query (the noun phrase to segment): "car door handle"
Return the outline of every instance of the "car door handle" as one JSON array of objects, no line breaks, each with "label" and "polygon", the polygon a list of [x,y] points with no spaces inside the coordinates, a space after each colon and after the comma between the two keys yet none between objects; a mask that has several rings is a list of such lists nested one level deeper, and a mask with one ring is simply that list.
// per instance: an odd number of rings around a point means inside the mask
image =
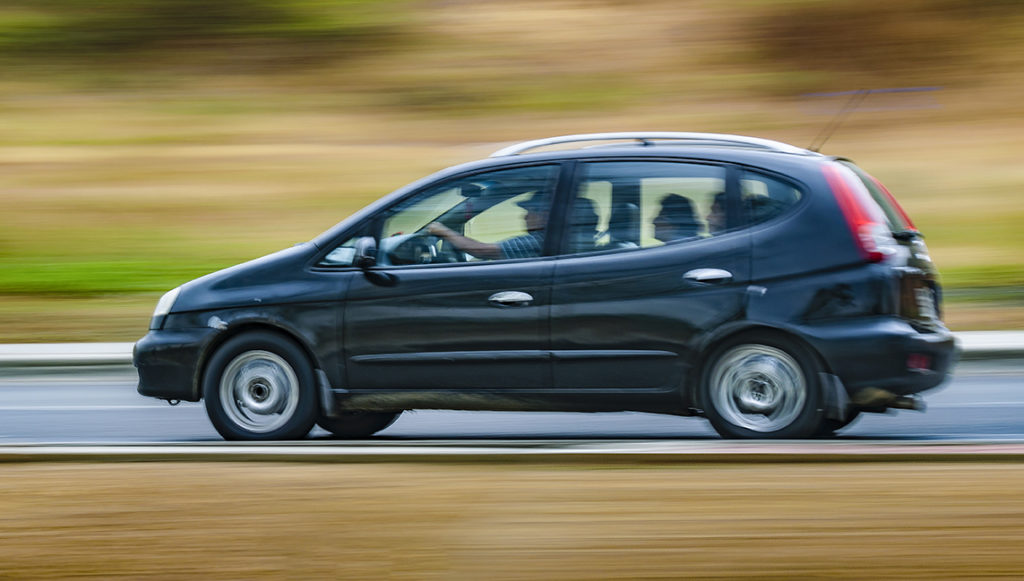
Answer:
[{"label": "car door handle", "polygon": [[492,306],[505,307],[519,307],[528,306],[534,299],[530,294],[519,291],[503,291],[494,294],[489,297],[489,302]]},{"label": "car door handle", "polygon": [[732,273],[723,269],[709,268],[702,268],[689,271],[684,274],[683,278],[691,282],[707,285],[717,284],[721,284],[729,282],[733,279]]}]

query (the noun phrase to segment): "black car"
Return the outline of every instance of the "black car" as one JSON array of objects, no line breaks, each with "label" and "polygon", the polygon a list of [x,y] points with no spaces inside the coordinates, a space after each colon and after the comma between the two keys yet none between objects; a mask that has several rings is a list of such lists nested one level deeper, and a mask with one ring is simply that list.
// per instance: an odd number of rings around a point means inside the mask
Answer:
[{"label": "black car", "polygon": [[956,353],[953,337],[941,322],[941,294],[937,274],[920,233],[884,186],[850,161],[763,139],[719,134],[653,132],[574,135],[527,142],[501,150],[488,159],[447,169],[392,193],[309,242],[186,283],[160,299],[147,334],[134,347],[140,394],[167,400],[204,401],[212,424],[227,439],[277,440],[303,438],[316,423],[339,437],[366,437],[387,427],[405,409],[438,409],[602,412],[627,410],[704,417],[725,437],[798,438],[832,433],[862,413],[922,407],[916,394],[944,382]]}]

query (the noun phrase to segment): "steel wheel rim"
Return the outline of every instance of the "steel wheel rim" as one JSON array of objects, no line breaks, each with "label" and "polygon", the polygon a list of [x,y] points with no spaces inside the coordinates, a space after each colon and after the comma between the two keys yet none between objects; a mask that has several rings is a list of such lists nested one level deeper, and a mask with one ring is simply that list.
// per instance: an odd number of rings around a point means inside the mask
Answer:
[{"label": "steel wheel rim", "polygon": [[284,358],[272,352],[261,350],[253,350],[240,354],[231,361],[222,373],[219,391],[220,400],[229,420],[238,426],[254,433],[269,433],[285,425],[293,416],[299,401],[299,381],[293,368]]},{"label": "steel wheel rim", "polygon": [[807,385],[801,366],[792,356],[780,349],[764,345],[741,345],[729,351],[716,362],[710,377],[710,394],[714,406],[723,419],[736,426],[763,433],[778,431],[792,424],[803,410],[807,397]]}]

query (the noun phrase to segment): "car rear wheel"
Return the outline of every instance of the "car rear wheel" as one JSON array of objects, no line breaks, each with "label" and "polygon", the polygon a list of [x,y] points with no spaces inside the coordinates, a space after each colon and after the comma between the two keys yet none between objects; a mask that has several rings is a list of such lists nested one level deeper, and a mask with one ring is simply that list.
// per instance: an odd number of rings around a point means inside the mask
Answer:
[{"label": "car rear wheel", "polygon": [[219,348],[212,357],[204,375],[203,389],[205,404],[209,418],[217,431],[227,440],[280,440],[301,439],[311,430],[318,412],[313,372],[306,355],[297,344],[281,336],[266,332],[253,332],[232,338]]},{"label": "car rear wheel", "polygon": [[727,438],[805,438],[817,434],[823,419],[820,407],[821,392],[818,377],[820,367],[816,358],[797,342],[787,338],[760,334],[741,337],[728,341],[715,350],[702,377],[702,397],[706,415],[718,433]]},{"label": "car rear wheel", "polygon": [[347,439],[368,437],[390,426],[399,416],[401,412],[394,413],[380,412],[342,412],[337,417],[322,417],[317,420],[317,425],[330,432],[336,438]]}]

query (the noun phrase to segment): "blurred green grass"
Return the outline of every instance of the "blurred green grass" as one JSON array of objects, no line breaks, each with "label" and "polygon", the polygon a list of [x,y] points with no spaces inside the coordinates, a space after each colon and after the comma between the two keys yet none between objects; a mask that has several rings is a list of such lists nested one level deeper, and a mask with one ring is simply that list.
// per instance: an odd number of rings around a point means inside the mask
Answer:
[{"label": "blurred green grass", "polygon": [[[641,129],[735,132],[807,145],[843,104],[843,99],[804,98],[806,92],[925,84],[944,88],[926,97],[871,97],[834,135],[823,151],[853,158],[890,187],[927,237],[952,302],[946,312],[955,328],[1024,327],[1024,204],[1021,200],[1024,104],[1024,4],[1003,1],[977,9],[967,0],[827,2],[823,0],[694,2],[464,2],[269,0],[98,2],[13,0],[0,6],[0,91],[0,341],[129,340],[137,337],[158,294],[199,275],[309,239],[365,204],[431,171],[487,155],[503,142],[563,133]],[[82,305],[100,305],[93,320]]]}]

